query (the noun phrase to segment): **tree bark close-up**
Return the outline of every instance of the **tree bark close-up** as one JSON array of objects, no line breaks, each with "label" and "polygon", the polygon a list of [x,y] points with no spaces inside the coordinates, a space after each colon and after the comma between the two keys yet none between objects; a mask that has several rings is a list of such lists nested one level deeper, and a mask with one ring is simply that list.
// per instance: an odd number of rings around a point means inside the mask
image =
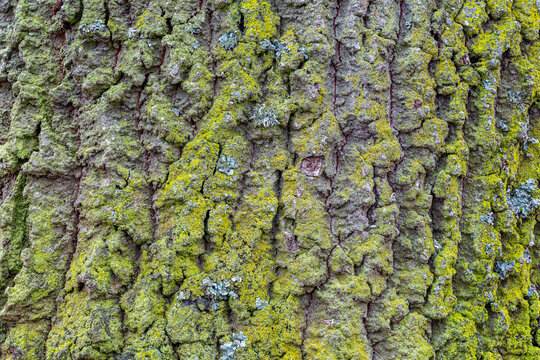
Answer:
[{"label": "tree bark close-up", "polygon": [[536,244],[540,215],[540,0],[4,0],[0,2],[0,359],[102,360],[170,359],[209,360],[287,359],[292,360],[536,360],[540,359],[540,244]]}]

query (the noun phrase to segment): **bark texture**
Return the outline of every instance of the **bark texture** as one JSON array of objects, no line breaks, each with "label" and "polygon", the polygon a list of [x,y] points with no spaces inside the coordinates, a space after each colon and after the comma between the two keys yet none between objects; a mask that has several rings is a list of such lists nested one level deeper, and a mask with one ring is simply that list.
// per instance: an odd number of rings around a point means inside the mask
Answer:
[{"label": "bark texture", "polygon": [[0,0],[0,350],[2,359],[200,359],[377,359],[453,359],[470,360],[539,359],[539,245],[535,245],[539,200],[540,77],[539,0],[181,0]]}]

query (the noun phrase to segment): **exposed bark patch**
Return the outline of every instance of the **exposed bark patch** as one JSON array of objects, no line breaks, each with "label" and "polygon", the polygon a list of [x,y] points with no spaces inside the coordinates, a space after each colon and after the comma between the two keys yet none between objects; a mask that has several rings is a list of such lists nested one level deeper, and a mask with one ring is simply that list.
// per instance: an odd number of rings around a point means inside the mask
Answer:
[{"label": "exposed bark patch", "polygon": [[320,176],[322,169],[324,161],[324,157],[309,157],[302,159],[300,166],[300,172],[301,172],[305,175],[309,176],[316,177]]},{"label": "exposed bark patch", "polygon": [[296,234],[286,233],[284,235],[286,243],[287,250],[292,253],[296,253],[299,249],[299,245]]}]

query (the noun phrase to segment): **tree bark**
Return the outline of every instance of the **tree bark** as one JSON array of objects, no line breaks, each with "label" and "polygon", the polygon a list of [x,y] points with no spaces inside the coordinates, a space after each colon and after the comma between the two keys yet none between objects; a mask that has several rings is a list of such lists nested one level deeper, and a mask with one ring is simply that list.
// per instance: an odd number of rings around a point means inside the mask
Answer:
[{"label": "tree bark", "polygon": [[535,243],[540,192],[539,101],[540,77],[539,2],[531,0],[273,0],[194,0],[145,2],[133,0],[0,0],[0,327],[1,359],[224,359],[463,359],[468,360],[539,359],[539,248]]}]

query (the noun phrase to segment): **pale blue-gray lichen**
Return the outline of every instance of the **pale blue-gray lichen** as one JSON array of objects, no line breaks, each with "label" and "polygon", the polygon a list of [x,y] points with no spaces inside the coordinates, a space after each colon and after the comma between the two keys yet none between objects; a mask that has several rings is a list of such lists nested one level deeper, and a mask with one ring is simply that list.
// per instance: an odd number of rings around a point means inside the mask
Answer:
[{"label": "pale blue-gray lichen", "polygon": [[269,107],[265,104],[257,104],[254,108],[251,117],[252,121],[254,121],[257,126],[261,126],[266,128],[274,126],[279,124],[279,120],[277,115],[273,109]]},{"label": "pale blue-gray lichen", "polygon": [[238,333],[233,333],[232,341],[226,343],[220,346],[221,351],[222,350],[223,354],[221,358],[223,360],[233,360],[236,352],[239,348],[246,346],[247,337],[241,332]]},{"label": "pale blue-gray lichen", "polygon": [[537,209],[540,203],[539,199],[532,194],[537,191],[536,182],[534,179],[529,179],[522,183],[512,192],[507,192],[507,201],[510,208],[515,215],[521,218],[525,218],[532,213]]}]

